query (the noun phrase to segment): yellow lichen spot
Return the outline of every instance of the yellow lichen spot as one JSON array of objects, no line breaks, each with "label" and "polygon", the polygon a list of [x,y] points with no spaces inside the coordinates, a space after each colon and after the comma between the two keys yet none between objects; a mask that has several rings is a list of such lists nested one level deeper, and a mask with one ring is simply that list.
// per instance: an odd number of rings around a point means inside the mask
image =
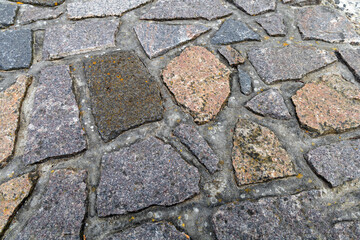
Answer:
[{"label": "yellow lichen spot", "polygon": [[160,57],[161,60],[165,58],[164,57]]},{"label": "yellow lichen spot", "polygon": [[51,173],[54,173],[54,170],[51,170]]},{"label": "yellow lichen spot", "polygon": [[185,227],[185,224],[183,222],[182,227]]},{"label": "yellow lichen spot", "polygon": [[300,150],[301,152],[305,152],[304,151],[301,147]]},{"label": "yellow lichen spot", "polygon": [[333,203],[328,203],[327,206],[331,206],[332,204]]},{"label": "yellow lichen spot", "polygon": [[24,4],[21,2],[15,2],[18,4]]},{"label": "yellow lichen spot", "polygon": [[135,217],[133,216],[128,220],[131,221],[135,219]]},{"label": "yellow lichen spot", "polygon": [[246,188],[244,191],[247,193],[251,192],[251,189]]},{"label": "yellow lichen spot", "polygon": [[213,127],[208,127],[208,130],[213,130]]},{"label": "yellow lichen spot", "polygon": [[331,48],[335,51],[339,49],[336,48]]},{"label": "yellow lichen spot", "polygon": [[179,221],[181,218],[181,216],[178,216]]},{"label": "yellow lichen spot", "polygon": [[187,239],[190,239],[190,235],[189,237],[186,233],[185,236]]},{"label": "yellow lichen spot", "polygon": [[107,75],[110,75],[110,73],[107,73]]},{"label": "yellow lichen spot", "polygon": [[180,149],[180,152],[182,152],[182,149]]},{"label": "yellow lichen spot", "polygon": [[265,36],[264,39],[267,40],[271,37],[268,36]]},{"label": "yellow lichen spot", "polygon": [[86,237],[84,233],[83,238],[83,240],[86,240]]},{"label": "yellow lichen spot", "polygon": [[155,219],[153,217],[152,222],[155,222]]},{"label": "yellow lichen spot", "polygon": [[283,46],[288,46],[290,44],[286,43],[283,43]]},{"label": "yellow lichen spot", "polygon": [[303,178],[303,174],[299,173],[299,174],[295,177],[299,179]]},{"label": "yellow lichen spot", "polygon": [[319,42],[317,41],[314,43],[319,44]]},{"label": "yellow lichen spot", "polygon": [[288,38],[291,40],[292,40],[295,38],[293,37]]},{"label": "yellow lichen spot", "polygon": [[313,147],[314,145],[315,147],[315,143],[311,143]]},{"label": "yellow lichen spot", "polygon": [[308,183],[312,183],[313,182],[311,178],[310,180],[309,178]]},{"label": "yellow lichen spot", "polygon": [[261,92],[265,91],[263,90],[265,89],[260,89]]},{"label": "yellow lichen spot", "polygon": [[95,65],[96,63],[94,60],[93,64]]},{"label": "yellow lichen spot", "polygon": [[222,200],[222,199],[218,199],[218,200],[221,204]]},{"label": "yellow lichen spot", "polygon": [[91,68],[91,66],[88,67]]},{"label": "yellow lichen spot", "polygon": [[341,136],[339,136],[339,139],[341,139]]},{"label": "yellow lichen spot", "polygon": [[280,41],[277,41],[278,44],[280,44]]},{"label": "yellow lichen spot", "polygon": [[123,81],[125,79],[121,78],[120,81]]}]

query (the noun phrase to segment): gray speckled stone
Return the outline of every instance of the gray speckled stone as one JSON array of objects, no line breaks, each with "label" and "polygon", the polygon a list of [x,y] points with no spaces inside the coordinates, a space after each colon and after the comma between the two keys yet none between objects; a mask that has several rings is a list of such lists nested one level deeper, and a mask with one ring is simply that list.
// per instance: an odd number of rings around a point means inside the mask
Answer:
[{"label": "gray speckled stone", "polygon": [[32,58],[32,34],[31,30],[22,29],[20,30],[9,30],[0,32],[0,70],[8,70],[24,68],[29,68],[31,64]]},{"label": "gray speckled stone", "polygon": [[275,14],[267,17],[263,17],[256,20],[264,29],[267,33],[268,35],[273,36],[285,36],[286,34],[286,27],[284,23],[284,18],[279,14]]},{"label": "gray speckled stone", "polygon": [[228,19],[222,24],[220,28],[214,35],[211,39],[211,44],[228,44],[241,42],[246,41],[260,41],[260,36],[250,28],[244,23],[238,20]]},{"label": "gray speckled stone", "polygon": [[312,5],[316,5],[321,3],[321,0],[287,0],[286,2],[283,0],[284,3],[286,3],[290,2],[291,5],[296,6],[301,6]]},{"label": "gray speckled stone", "polygon": [[25,164],[33,164],[44,160],[48,158],[77,153],[86,149],[86,145],[85,134],[82,128],[79,117],[79,111],[72,88],[72,80],[69,73],[69,67],[64,65],[58,65],[56,66],[48,67],[42,70],[38,82],[39,85],[36,90],[33,104],[31,117],[27,131],[27,140],[23,160]]},{"label": "gray speckled stone", "polygon": [[360,177],[360,140],[348,140],[333,144],[319,147],[315,149],[310,151],[307,155],[307,160],[311,166],[315,169],[316,173],[322,177],[331,184],[332,188],[338,186],[348,181],[356,179]]},{"label": "gray speckled stone", "polygon": [[219,169],[218,165],[219,163],[219,159],[203,137],[200,134],[196,129],[196,128],[190,125],[182,124],[175,128],[173,132],[176,137],[178,137],[183,144],[190,149],[190,150],[199,160],[209,171],[209,172],[213,173]]},{"label": "gray speckled stone", "polygon": [[0,28],[4,28],[13,24],[14,24],[15,19],[17,10],[18,8],[19,7],[14,4],[2,3],[0,3]]},{"label": "gray speckled stone", "polygon": [[[21,0],[20,2],[34,5],[47,6],[54,7],[52,6],[57,6],[63,3],[64,3],[65,0]],[[9,0],[15,2],[19,2],[19,0]]]},{"label": "gray speckled stone", "polygon": [[18,20],[20,24],[27,24],[40,20],[46,20],[53,19],[58,17],[64,12],[64,8],[60,7],[55,8],[51,8],[37,7],[29,5],[25,5],[21,7],[21,8]]},{"label": "gray speckled stone", "polygon": [[141,19],[154,20],[162,20],[185,19],[197,19],[199,18],[209,20],[213,20],[227,16],[233,13],[222,5],[223,4],[218,0],[212,0],[208,1],[200,0],[160,0],[154,3],[149,11],[141,17]]},{"label": "gray speckled stone", "polygon": [[280,48],[263,48],[253,49],[248,52],[248,57],[250,61],[255,68],[260,77],[268,84],[271,84],[275,82],[289,80],[296,80],[300,79],[308,73],[316,70],[336,61],[337,59],[335,53],[313,47],[291,46]]},{"label": "gray speckled stone", "polygon": [[245,57],[244,57],[235,49],[229,45],[225,46],[221,46],[218,50],[221,55],[226,59],[231,66],[235,66],[241,64],[245,62]]},{"label": "gray speckled stone", "polygon": [[67,240],[78,240],[79,238],[83,219],[84,219],[86,207],[86,185],[85,181],[87,176],[86,171],[76,171],[66,169],[62,170],[57,170],[52,173],[41,201],[40,208],[31,217],[23,229],[19,232],[15,239],[20,240],[38,239]]},{"label": "gray speckled stone", "polygon": [[357,80],[360,81],[360,48],[356,49],[350,49],[340,50],[338,51],[342,59],[343,59],[350,69],[354,74]]},{"label": "gray speckled stone", "polygon": [[246,107],[252,111],[263,116],[267,117],[271,117],[277,119],[290,119],[291,117],[287,107],[283,98],[278,89],[270,89],[256,96],[246,103],[245,106]]},{"label": "gray speckled stone", "polygon": [[199,192],[199,186],[200,176],[196,168],[187,164],[175,150],[169,145],[153,137],[152,137],[115,152],[104,155],[102,159],[101,176],[99,186],[97,192],[97,212],[100,217],[117,214],[125,214],[129,212],[137,211],[153,205],[159,205],[163,206],[172,205],[183,201],[193,196]]},{"label": "gray speckled stone", "polygon": [[139,24],[134,27],[136,34],[144,50],[150,59],[158,56],[163,54],[179,45],[189,41],[196,38],[202,34],[210,30],[208,27],[200,25],[175,25],[155,23],[144,22]]},{"label": "gray speckled stone", "polygon": [[85,20],[72,23],[57,25],[52,26],[46,29],[43,47],[43,57],[46,59],[56,59],[71,55],[100,49],[108,47],[115,47],[115,34],[118,28],[119,21],[114,19],[93,19],[89,20]]},{"label": "gray speckled stone", "polygon": [[177,230],[174,226],[167,223],[147,223],[137,227],[125,230],[123,232],[112,235],[104,239],[109,240],[164,240],[187,240],[189,239],[187,235]]},{"label": "gray speckled stone", "polygon": [[251,15],[256,15],[271,11],[274,11],[276,8],[276,0],[233,0],[233,3],[239,8],[247,13]]},{"label": "gray speckled stone", "polygon": [[252,93],[252,80],[248,73],[245,71],[239,66],[238,65],[237,71],[238,69],[238,73],[239,79],[240,89],[243,94],[248,95]]}]

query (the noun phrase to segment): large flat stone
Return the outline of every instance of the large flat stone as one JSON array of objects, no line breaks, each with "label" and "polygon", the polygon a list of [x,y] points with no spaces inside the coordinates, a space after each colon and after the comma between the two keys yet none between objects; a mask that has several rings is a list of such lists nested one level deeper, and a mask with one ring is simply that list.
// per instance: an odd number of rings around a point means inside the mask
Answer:
[{"label": "large flat stone", "polygon": [[240,9],[244,11],[250,15],[256,15],[271,11],[274,11],[276,8],[276,0],[233,0],[232,2]]},{"label": "large flat stone", "polygon": [[18,77],[16,83],[11,86],[3,92],[0,92],[0,165],[6,161],[12,154],[14,150],[15,143],[17,131],[19,126],[20,114],[22,103],[25,97],[28,86],[31,84],[32,78],[27,76],[21,75],[23,76]]},{"label": "large flat stone", "polygon": [[18,20],[20,24],[28,24],[36,21],[43,20],[47,20],[54,19],[58,17],[64,12],[64,8],[60,7],[54,8],[48,8],[38,7],[30,5],[25,5],[21,7],[21,8]]},{"label": "large flat stone", "polygon": [[[21,3],[25,3],[34,5],[47,6],[54,7],[52,6],[57,6],[63,3],[64,3],[65,0],[21,0]],[[20,2],[17,0],[9,0],[15,2]]]},{"label": "large flat stone", "polygon": [[72,80],[69,71],[69,67],[64,65],[58,65],[44,68],[40,74],[33,104],[31,118],[27,130],[27,137],[25,150],[23,160],[25,164],[33,164],[47,159],[53,157],[59,157],[78,153],[86,149],[86,143],[85,134],[82,128],[79,117],[79,111],[72,88]]},{"label": "large flat stone", "polygon": [[278,81],[293,80],[298,80],[305,76],[306,74],[321,68],[337,60],[335,53],[313,47],[292,46],[288,46],[283,48],[263,48],[253,49],[248,52],[248,57],[251,62],[262,79],[265,83],[270,84]]},{"label": "large flat stone", "polygon": [[194,39],[211,29],[207,27],[200,25],[177,25],[146,22],[138,24],[134,28],[136,34],[145,52],[150,59],[166,53],[168,51],[184,43]]},{"label": "large flat stone", "polygon": [[343,60],[354,74],[356,79],[359,81],[360,81],[360,48],[358,49],[350,49],[340,50],[338,51],[340,55]]},{"label": "large flat stone", "polygon": [[226,59],[231,66],[235,66],[241,64],[245,62],[245,58],[235,49],[229,45],[225,46],[221,46],[218,50],[221,55]]},{"label": "large flat stone", "polygon": [[0,70],[9,70],[25,68],[29,68],[31,64],[32,58],[32,34],[31,30],[25,29],[21,29],[17,30],[9,30],[0,32]]},{"label": "large flat stone", "polygon": [[14,4],[2,3],[0,3],[0,28],[4,28],[13,24],[14,24],[15,19],[18,7]]},{"label": "large flat stone", "polygon": [[210,52],[205,47],[193,46],[187,48],[177,57],[172,60],[162,72],[164,82],[172,93],[173,93],[177,102],[189,110],[191,115],[194,117],[194,121],[198,123],[204,123],[213,119],[219,112],[230,93],[230,85],[229,80],[231,71],[223,64]]},{"label": "large flat stone", "polygon": [[118,29],[119,21],[114,19],[92,19],[90,20],[84,20],[71,23],[52,26],[46,29],[43,50],[43,57],[46,59],[56,59],[75,54],[78,54],[90,51],[102,49],[108,47],[115,47],[115,35]]},{"label": "large flat stone", "polygon": [[273,36],[285,36],[286,34],[286,27],[284,23],[284,18],[279,14],[273,14],[273,15],[266,17],[262,17],[256,20],[264,29],[266,31],[268,35]]},{"label": "large flat stone", "polygon": [[123,214],[140,210],[153,205],[167,206],[182,202],[190,198],[199,192],[199,186],[200,176],[196,168],[186,163],[181,157],[172,147],[153,137],[146,139],[118,151],[104,155],[102,159],[101,176],[99,186],[97,192],[97,212],[100,217],[117,214]]},{"label": "large flat stone", "polygon": [[163,20],[186,19],[200,19],[213,20],[227,16],[231,14],[232,12],[223,6],[223,4],[218,0],[205,1],[201,0],[160,0],[153,4],[150,10],[141,17],[141,19],[154,20]]},{"label": "large flat stone", "polygon": [[237,179],[238,185],[250,184],[263,182],[274,179],[295,175],[294,167],[289,155],[282,146],[274,132],[267,128],[256,123],[241,118],[236,125],[233,138],[233,142],[232,159]]},{"label": "large flat stone", "polygon": [[129,51],[121,51],[109,54],[97,56],[93,56],[85,60],[84,64],[85,74],[90,89],[92,110],[98,130],[102,138],[106,141],[113,139],[123,132],[129,129],[143,124],[149,122],[161,120],[163,112],[162,101],[158,84],[152,78],[149,72],[137,55]]}]

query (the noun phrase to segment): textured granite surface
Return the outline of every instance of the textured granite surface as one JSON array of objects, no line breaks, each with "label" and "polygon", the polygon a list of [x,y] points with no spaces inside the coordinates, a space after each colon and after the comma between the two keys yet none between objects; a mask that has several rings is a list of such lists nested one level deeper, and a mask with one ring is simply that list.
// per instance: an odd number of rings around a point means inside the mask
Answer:
[{"label": "textured granite surface", "polygon": [[29,5],[24,5],[23,7],[22,5],[18,18],[18,20],[20,24],[28,24],[36,21],[43,20],[47,20],[54,19],[58,17],[64,12],[64,8],[63,7],[49,8],[38,7]]},{"label": "textured granite surface", "polygon": [[251,15],[256,15],[271,11],[274,11],[276,8],[276,0],[233,0],[233,3],[240,9]]},{"label": "textured granite surface", "polygon": [[252,87],[252,79],[248,73],[242,69],[243,68],[239,66],[237,67],[239,80],[240,89],[243,94],[247,95],[251,94],[253,90]]},{"label": "textured granite surface", "polygon": [[218,50],[221,55],[226,59],[231,66],[235,66],[241,64],[245,62],[245,58],[235,49],[229,45],[225,46],[221,46]]},{"label": "textured granite surface", "polygon": [[[54,7],[52,6],[57,6],[63,3],[64,3],[65,0],[21,0],[21,3],[25,3],[34,5],[47,6]],[[18,0],[17,0],[10,0],[8,1],[19,2]]]},{"label": "textured granite surface", "polygon": [[18,8],[15,4],[1,3],[0,4],[0,28],[4,28],[13,24],[14,24],[16,15]]},{"label": "textured granite surface", "polygon": [[262,26],[268,35],[273,36],[285,36],[286,34],[286,26],[284,23],[284,19],[282,15],[278,14],[274,14],[267,17],[262,17],[256,20],[256,22]]},{"label": "textured granite surface", "polygon": [[360,49],[342,49],[344,50],[339,50],[338,52],[340,55],[342,59],[352,71],[359,82],[360,80]]}]

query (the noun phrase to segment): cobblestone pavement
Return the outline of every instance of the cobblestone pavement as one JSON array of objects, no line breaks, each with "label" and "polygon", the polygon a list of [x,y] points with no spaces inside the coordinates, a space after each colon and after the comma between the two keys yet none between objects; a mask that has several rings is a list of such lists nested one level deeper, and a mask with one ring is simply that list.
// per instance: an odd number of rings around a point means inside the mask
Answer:
[{"label": "cobblestone pavement", "polygon": [[202,240],[259,239],[324,239],[360,240],[360,2],[356,0],[85,0],[0,0],[0,239],[16,240],[80,239],[119,240],[141,239],[145,240],[190,239]]}]

